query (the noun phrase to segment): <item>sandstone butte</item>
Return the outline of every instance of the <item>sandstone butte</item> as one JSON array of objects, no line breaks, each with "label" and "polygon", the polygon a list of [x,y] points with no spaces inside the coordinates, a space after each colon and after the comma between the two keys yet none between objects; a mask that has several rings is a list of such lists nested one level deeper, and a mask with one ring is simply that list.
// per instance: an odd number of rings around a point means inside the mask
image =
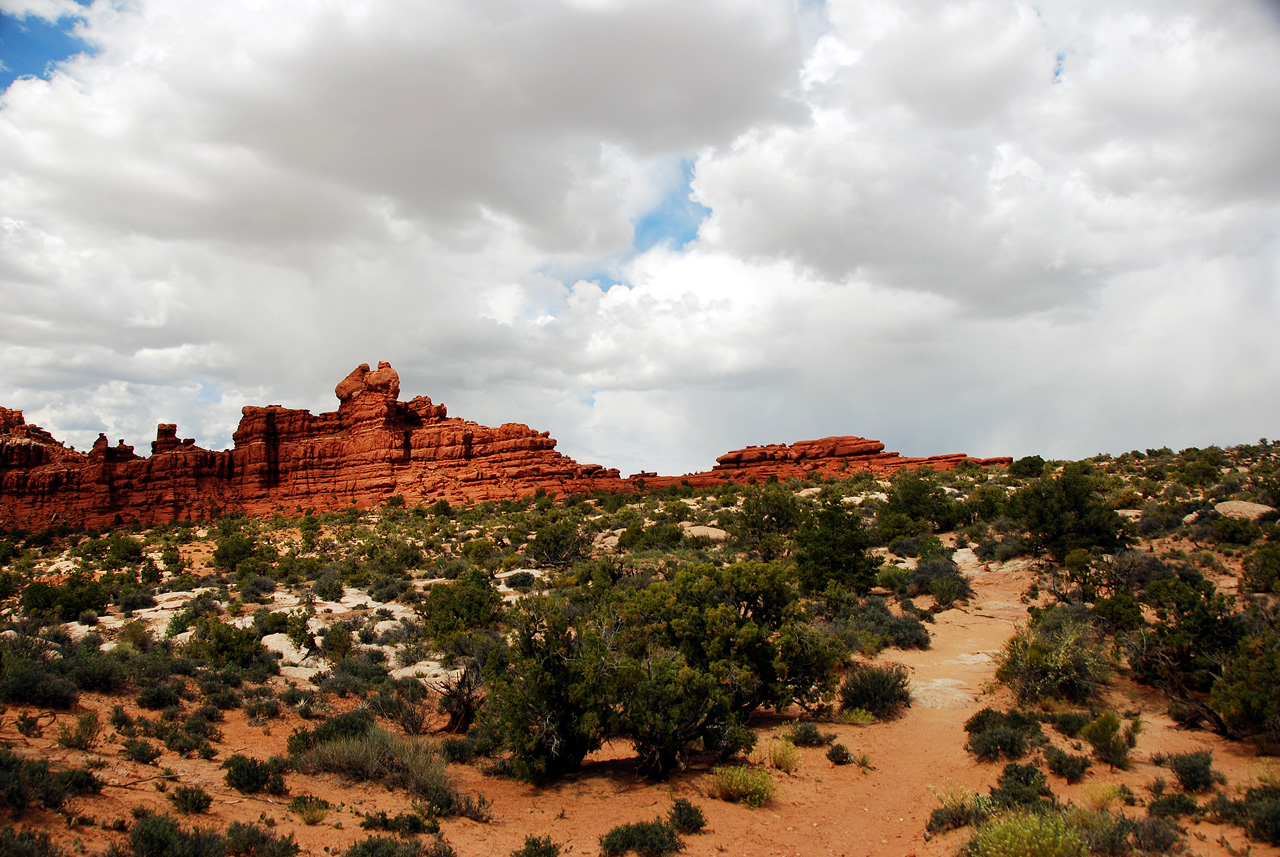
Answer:
[{"label": "sandstone butte", "polygon": [[149,457],[138,456],[123,440],[113,447],[102,434],[87,454],[70,449],[40,427],[26,424],[21,410],[0,409],[0,527],[35,529],[60,525],[95,527],[136,522],[143,525],[212,518],[235,510],[256,516],[376,506],[399,494],[408,502],[472,502],[528,496],[542,489],[556,497],[575,492],[622,491],[687,482],[699,487],[777,478],[832,476],[867,470],[880,474],[923,466],[949,470],[967,459],[981,465],[1008,464],[1009,458],[972,459],[960,454],[911,459],[885,452],[883,443],[858,437],[842,437],[745,448],[720,456],[711,471],[674,478],[643,472],[623,479],[617,470],[577,462],[555,451],[555,439],[514,422],[493,428],[447,415],[446,407],[421,396],[400,403],[399,375],[384,361],[374,371],[362,363],[337,385],[338,411],[319,414],[272,405],[243,407],[232,450],[212,452],[178,436],[175,424],[159,424]]}]

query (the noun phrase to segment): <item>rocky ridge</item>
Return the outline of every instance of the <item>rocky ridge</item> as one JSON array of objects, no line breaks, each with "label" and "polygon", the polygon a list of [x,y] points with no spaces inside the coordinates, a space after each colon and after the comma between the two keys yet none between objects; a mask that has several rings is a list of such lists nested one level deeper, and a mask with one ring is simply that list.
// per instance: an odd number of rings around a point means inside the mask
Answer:
[{"label": "rocky ridge", "polygon": [[1008,458],[975,460],[961,454],[909,459],[886,451],[882,442],[855,437],[840,437],[740,449],[721,456],[711,471],[676,478],[642,472],[624,480],[616,469],[577,462],[555,451],[556,440],[517,422],[491,427],[447,415],[447,408],[422,395],[401,403],[399,375],[385,360],[375,370],[362,363],[335,387],[339,410],[318,414],[276,405],[243,407],[232,450],[210,451],[178,436],[176,424],[159,424],[149,457],[138,456],[122,439],[114,446],[101,434],[88,453],[73,451],[39,427],[26,424],[22,411],[0,408],[0,526],[34,528],[63,524],[89,526],[208,519],[233,510],[253,515],[374,506],[397,494],[410,503],[435,501],[472,502],[527,496],[541,490],[557,496],[578,492],[628,490],[641,481],[654,487],[687,480],[696,485],[869,471],[884,473],[924,465],[948,470],[969,459],[983,465],[1010,463]]}]

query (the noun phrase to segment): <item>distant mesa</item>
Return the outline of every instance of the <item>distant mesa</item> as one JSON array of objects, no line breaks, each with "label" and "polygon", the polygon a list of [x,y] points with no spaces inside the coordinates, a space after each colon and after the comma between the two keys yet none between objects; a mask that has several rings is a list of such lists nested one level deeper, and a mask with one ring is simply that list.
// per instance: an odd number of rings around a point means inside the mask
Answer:
[{"label": "distant mesa", "polygon": [[137,455],[122,439],[114,446],[101,434],[88,453],[73,451],[40,427],[26,424],[22,411],[0,408],[0,526],[33,529],[54,525],[108,526],[118,522],[148,525],[179,520],[210,519],[234,510],[257,516],[311,509],[319,511],[378,506],[395,494],[412,503],[446,500],[465,503],[523,497],[543,490],[557,496],[578,492],[630,490],[642,483],[653,488],[687,481],[696,486],[787,477],[835,476],[866,470],[881,473],[926,465],[948,470],[969,459],[982,465],[1009,464],[1010,458],[970,459],[962,454],[909,459],[884,450],[883,443],[854,436],[746,448],[725,453],[709,472],[666,478],[645,471],[623,479],[617,470],[577,462],[555,451],[555,440],[520,423],[507,423],[495,428],[448,416],[446,407],[421,396],[400,403],[400,378],[385,360],[375,370],[362,363],[334,387],[339,410],[317,415],[276,405],[243,407],[232,450],[210,451],[179,437],[175,424],[160,424],[148,458]]}]

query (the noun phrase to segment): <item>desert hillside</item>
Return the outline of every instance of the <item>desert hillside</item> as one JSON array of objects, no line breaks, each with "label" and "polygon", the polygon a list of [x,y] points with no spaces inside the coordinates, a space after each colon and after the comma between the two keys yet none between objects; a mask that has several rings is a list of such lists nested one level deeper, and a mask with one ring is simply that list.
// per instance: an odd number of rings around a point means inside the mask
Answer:
[{"label": "desert hillside", "polygon": [[0,800],[10,812],[0,843],[3,854],[377,855],[732,854],[755,855],[1260,854],[1280,852],[1280,769],[1265,754],[1276,748],[1280,659],[1274,600],[1280,565],[1276,448],[1265,442],[1226,449],[1150,450],[1080,462],[954,463],[954,467],[666,484],[454,504],[390,497],[377,508],[182,521],[158,527],[10,529],[0,541],[5,628],[0,633]]}]

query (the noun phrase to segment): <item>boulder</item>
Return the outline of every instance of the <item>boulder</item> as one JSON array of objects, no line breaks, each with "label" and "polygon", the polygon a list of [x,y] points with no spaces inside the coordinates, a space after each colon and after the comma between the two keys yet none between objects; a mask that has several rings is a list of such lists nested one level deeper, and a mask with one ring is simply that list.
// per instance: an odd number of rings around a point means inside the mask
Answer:
[{"label": "boulder", "polygon": [[1257,521],[1269,515],[1274,515],[1277,509],[1263,504],[1236,500],[1230,500],[1216,504],[1214,508],[1220,514],[1227,517]]}]

